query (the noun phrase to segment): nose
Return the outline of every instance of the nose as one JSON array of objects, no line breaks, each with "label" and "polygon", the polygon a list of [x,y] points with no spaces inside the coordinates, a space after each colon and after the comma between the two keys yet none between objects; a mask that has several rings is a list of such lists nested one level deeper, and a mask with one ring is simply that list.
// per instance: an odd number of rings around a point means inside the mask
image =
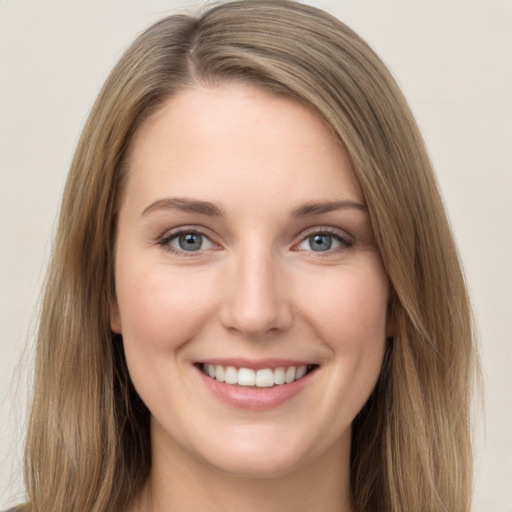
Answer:
[{"label": "nose", "polygon": [[235,257],[236,262],[229,268],[223,287],[223,298],[220,310],[220,318],[223,325],[226,329],[237,332],[248,338],[258,338],[270,333],[276,333],[288,329],[292,322],[292,310],[291,305],[286,299],[286,287],[283,273],[274,256],[268,251],[245,250],[240,256]]}]

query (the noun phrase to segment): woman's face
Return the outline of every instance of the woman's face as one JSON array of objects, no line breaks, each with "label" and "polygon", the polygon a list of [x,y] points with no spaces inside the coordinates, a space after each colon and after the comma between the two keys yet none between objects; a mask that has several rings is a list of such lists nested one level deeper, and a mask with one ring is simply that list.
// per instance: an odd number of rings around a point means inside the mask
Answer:
[{"label": "woman's face", "polygon": [[130,375],[139,394],[151,412],[154,459],[169,457],[242,475],[280,475],[305,466],[348,458],[351,422],[374,389],[382,364],[386,332],[388,284],[375,244],[363,195],[346,153],[323,123],[304,107],[247,85],[232,84],[209,88],[191,88],[171,98],[161,110],[137,132],[129,156],[129,176],[120,210],[115,265],[117,302],[111,315],[111,329],[122,334]]}]

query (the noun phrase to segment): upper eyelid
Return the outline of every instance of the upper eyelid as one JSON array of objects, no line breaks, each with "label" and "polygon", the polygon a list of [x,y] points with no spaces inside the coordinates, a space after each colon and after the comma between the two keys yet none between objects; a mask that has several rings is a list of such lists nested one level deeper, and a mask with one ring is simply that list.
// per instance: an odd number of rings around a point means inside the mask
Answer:
[{"label": "upper eyelid", "polygon": [[297,238],[301,241],[315,234],[322,234],[324,233],[337,236],[343,239],[347,239],[354,240],[354,236],[346,230],[340,228],[329,226],[316,226],[302,231],[296,238]]},{"label": "upper eyelid", "polygon": [[157,240],[171,239],[181,234],[186,233],[192,233],[199,234],[208,238],[213,242],[212,237],[207,229],[199,227],[194,226],[182,226],[177,228],[169,229],[163,232],[163,234],[157,237]]}]

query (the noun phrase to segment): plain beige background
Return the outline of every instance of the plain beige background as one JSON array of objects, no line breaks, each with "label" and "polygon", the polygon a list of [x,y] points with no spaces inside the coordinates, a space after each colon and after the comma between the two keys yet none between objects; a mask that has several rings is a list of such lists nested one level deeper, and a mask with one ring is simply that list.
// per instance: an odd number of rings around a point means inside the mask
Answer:
[{"label": "plain beige background", "polygon": [[[512,512],[512,291],[512,121],[512,0],[324,0],[310,3],[326,8],[355,29],[372,44],[397,77],[415,113],[430,150],[467,273],[480,335],[485,387],[485,405],[476,428],[477,447],[475,512]],[[195,3],[169,0],[0,0],[0,510],[23,498],[20,472],[24,417],[29,390],[37,303],[65,176],[82,125],[103,80],[132,38],[151,22],[184,6],[193,11]]]}]

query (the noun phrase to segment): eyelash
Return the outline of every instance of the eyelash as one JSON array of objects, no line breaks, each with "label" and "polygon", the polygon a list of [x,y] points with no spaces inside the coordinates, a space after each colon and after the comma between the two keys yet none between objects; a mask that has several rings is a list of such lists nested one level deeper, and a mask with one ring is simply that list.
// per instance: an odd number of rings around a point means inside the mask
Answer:
[{"label": "eyelash", "polygon": [[[299,243],[293,245],[294,248],[300,245],[312,237],[320,235],[328,235],[335,239],[340,245],[340,247],[323,251],[315,251],[311,250],[309,251],[317,257],[324,257],[350,249],[354,246],[354,241],[347,236],[344,236],[340,234],[339,230],[332,228],[315,228],[303,234]],[[299,249],[291,249],[295,251]]]},{"label": "eyelash", "polygon": [[187,234],[196,235],[203,237],[209,240],[213,245],[217,245],[210,238],[206,233],[196,228],[181,228],[178,230],[170,233],[166,233],[162,238],[157,241],[157,245],[161,246],[168,252],[182,256],[191,257],[198,256],[203,254],[203,250],[193,251],[187,251],[178,249],[172,246],[171,243],[174,239],[176,239],[181,235]]},{"label": "eyelash", "polygon": [[[333,237],[340,245],[340,247],[323,251],[308,251],[316,256],[321,257],[325,257],[341,251],[350,249],[354,246],[354,242],[347,237],[341,235],[338,230],[330,228],[313,229],[303,234],[301,240],[293,245],[292,251],[301,251],[295,248],[314,236],[321,235],[327,235]],[[162,247],[169,252],[182,256],[191,257],[203,255],[205,250],[191,251],[180,250],[172,246],[171,242],[176,239],[181,235],[188,234],[201,236],[209,240],[212,245],[219,247],[205,232],[195,228],[180,228],[179,230],[165,234],[162,238],[157,241],[157,245]]]}]

